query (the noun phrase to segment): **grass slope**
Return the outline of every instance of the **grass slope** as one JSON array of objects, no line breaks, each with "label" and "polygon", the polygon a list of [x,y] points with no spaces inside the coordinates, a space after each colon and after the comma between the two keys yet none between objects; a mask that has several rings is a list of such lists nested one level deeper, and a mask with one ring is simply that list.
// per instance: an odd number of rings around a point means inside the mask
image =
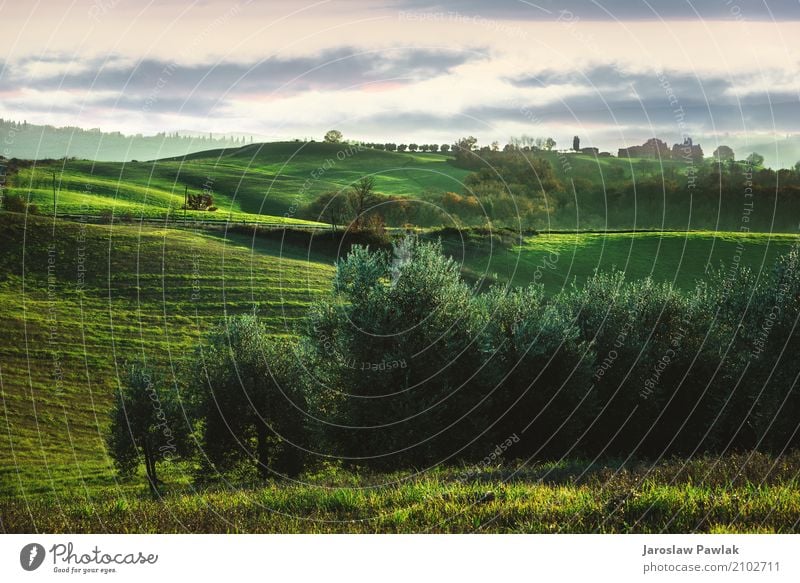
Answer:
[{"label": "grass slope", "polygon": [[224,238],[212,234],[134,226],[112,227],[50,221],[46,219],[0,214],[0,328],[3,332],[0,354],[3,426],[0,450],[0,496],[63,490],[75,486],[113,485],[113,476],[103,443],[109,405],[115,388],[118,368],[127,360],[144,359],[175,371],[193,352],[199,334],[224,314],[258,310],[275,333],[292,333],[314,298],[328,290],[332,269],[329,259],[309,260],[304,249],[283,247],[277,242],[261,241],[252,249],[246,236]]},{"label": "grass slope", "polygon": [[304,476],[297,482],[274,482],[265,486],[233,490],[173,491],[160,500],[120,490],[89,499],[79,497],[63,502],[47,499],[33,500],[28,507],[0,502],[1,525],[7,532],[234,533],[657,533],[709,532],[714,533],[796,533],[800,511],[800,492],[797,481],[800,462],[795,454],[778,459],[762,455],[728,455],[723,457],[661,462],[652,465],[608,463],[596,467],[580,462],[537,463],[445,469],[435,468],[416,474],[361,474],[330,466]]},{"label": "grass slope", "polygon": [[[304,317],[309,303],[329,290],[334,256],[323,246],[281,245],[280,241],[239,235],[129,225],[109,227],[0,213],[0,327],[5,335],[0,346],[0,377],[3,426],[0,441],[0,498],[48,494],[68,498],[78,491],[89,497],[116,483],[104,446],[107,413],[121,363],[144,358],[175,373],[193,352],[199,335],[224,314],[258,310],[274,333],[291,334]],[[583,280],[596,268],[623,267],[631,278],[649,275],[687,287],[704,275],[707,265],[722,260],[729,264],[736,258],[757,270],[771,266],[773,257],[796,241],[790,236],[695,233],[688,234],[618,233],[611,234],[539,235],[509,249],[468,235],[444,238],[445,249],[454,255],[470,278],[496,274],[496,280],[520,285],[539,281],[553,294],[573,280]]]},{"label": "grass slope", "polygon": [[711,270],[738,262],[758,273],[769,272],[776,258],[798,242],[797,235],[782,234],[708,232],[670,232],[547,234],[525,238],[521,244],[509,247],[460,236],[443,237],[444,249],[462,264],[462,271],[472,280],[483,279],[516,285],[526,285],[532,282],[542,283],[548,293],[555,293],[575,282],[580,285],[595,271],[623,270],[631,280],[650,276],[657,280],[672,283],[678,288],[690,289]]},{"label": "grass slope", "polygon": [[445,156],[436,154],[394,153],[335,144],[288,142],[280,142],[209,151],[161,161],[121,163],[74,160],[37,163],[35,167],[23,169],[14,178],[9,192],[28,197],[46,214],[53,214],[52,178],[55,171],[58,212],[62,214],[96,214],[113,209],[115,213],[162,217],[169,210],[174,214],[183,203],[185,186],[191,192],[212,191],[217,213],[193,213],[198,216],[234,220],[260,220],[266,222],[303,223],[297,217],[298,209],[325,191],[343,189],[365,175],[375,175],[377,191],[386,194],[405,195],[424,198],[435,197],[448,190],[462,191],[461,181],[468,173],[449,164]]}]

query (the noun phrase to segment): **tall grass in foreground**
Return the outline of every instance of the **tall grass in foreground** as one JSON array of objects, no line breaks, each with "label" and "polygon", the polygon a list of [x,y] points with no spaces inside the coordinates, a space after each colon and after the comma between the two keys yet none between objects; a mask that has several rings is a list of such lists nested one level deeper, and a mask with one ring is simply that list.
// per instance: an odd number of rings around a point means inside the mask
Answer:
[{"label": "tall grass in foreground", "polygon": [[800,454],[778,457],[755,453],[660,462],[654,465],[609,463],[598,466],[576,461],[529,465],[436,469],[420,474],[398,473],[384,474],[343,470],[337,465],[305,474],[297,481],[272,482],[258,487],[231,490],[223,488],[169,493],[157,500],[143,492],[139,495],[125,495],[111,489],[95,498],[66,502],[46,499],[0,504],[3,532],[59,532],[170,533],[174,532],[367,533],[471,532],[526,533],[797,532],[800,515],[800,491],[796,477],[800,471]]}]

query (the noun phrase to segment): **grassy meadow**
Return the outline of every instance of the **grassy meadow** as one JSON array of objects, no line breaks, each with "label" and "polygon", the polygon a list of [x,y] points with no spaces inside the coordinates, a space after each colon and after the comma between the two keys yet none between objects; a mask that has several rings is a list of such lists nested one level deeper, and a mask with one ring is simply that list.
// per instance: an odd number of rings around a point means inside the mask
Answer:
[{"label": "grassy meadow", "polygon": [[4,427],[0,457],[0,496],[16,495],[113,484],[113,472],[103,443],[109,405],[117,382],[117,372],[126,360],[145,358],[174,372],[193,353],[198,338],[209,325],[216,324],[223,314],[256,310],[277,334],[291,333],[304,316],[310,301],[328,289],[333,269],[329,262],[311,261],[299,249],[281,248],[280,242],[261,242],[254,248],[242,237],[221,237],[209,232],[161,230],[145,226],[102,226],[73,223],[5,214],[0,216],[1,247],[0,324],[5,338],[0,348]]},{"label": "grassy meadow", "polygon": [[[800,512],[795,466],[779,460],[758,462],[780,468],[779,476],[760,484],[751,470],[748,480],[719,481],[718,466],[747,465],[744,459],[703,460],[710,482],[685,478],[672,461],[654,473],[644,466],[619,468],[615,461],[584,475],[577,461],[544,466],[511,459],[499,468],[435,469],[419,474],[373,475],[327,465],[303,475],[297,483],[263,484],[232,490],[216,487],[195,493],[191,468],[178,464],[165,468],[166,499],[154,502],[143,490],[141,479],[120,481],[106,452],[108,414],[123,365],[139,359],[163,369],[175,382],[196,350],[201,336],[225,315],[256,311],[275,335],[294,335],[314,301],[329,292],[336,258],[342,253],[326,232],[292,237],[237,229],[152,226],[135,219],[182,215],[184,188],[213,191],[217,213],[188,212],[189,219],[212,218],[303,227],[313,223],[297,218],[297,210],[325,191],[342,189],[366,174],[375,175],[377,192],[436,202],[445,191],[462,191],[466,171],[452,166],[444,155],[349,149],[341,144],[291,143],[252,145],[151,162],[44,161],[18,171],[9,192],[31,198],[43,216],[0,213],[0,387],[4,424],[0,439],[0,530],[63,532],[551,532],[762,531],[785,530]],[[711,269],[740,262],[758,274],[770,269],[776,257],[797,242],[795,234],[676,232],[544,233],[519,237],[447,230],[422,232],[422,237],[439,238],[468,281],[519,286],[541,283],[549,295],[586,280],[594,271],[623,270],[630,280],[649,276],[688,290]],[[568,168],[554,155],[552,163],[562,178],[575,170],[587,175],[597,165],[636,170],[630,162],[571,155]],[[110,226],[51,219],[53,171],[60,215],[114,215],[126,219]]]},{"label": "grassy meadow", "polygon": [[8,532],[143,533],[536,533],[669,533],[696,532],[721,533],[784,533],[796,531],[800,514],[800,491],[797,480],[800,463],[796,455],[780,460],[761,454],[731,455],[720,458],[704,457],[686,461],[668,460],[650,465],[612,460],[599,466],[582,460],[433,469],[418,473],[375,474],[345,471],[333,464],[303,475],[296,481],[232,489],[221,487],[203,490],[176,488],[159,499],[121,488],[107,489],[97,495],[80,494],[68,499],[45,497],[29,499],[22,503],[0,502],[1,526]]},{"label": "grassy meadow", "polygon": [[580,284],[596,271],[622,270],[631,279],[648,277],[672,284],[677,288],[690,289],[710,271],[738,262],[759,274],[770,270],[776,257],[797,243],[798,236],[790,234],[747,233],[723,233],[707,231],[689,232],[583,233],[577,234],[553,233],[527,237],[517,244],[506,245],[483,238],[471,238],[464,233],[442,237],[445,251],[462,264],[462,271],[469,279],[523,286],[540,282],[548,293],[552,294],[574,283]]},{"label": "grassy meadow", "polygon": [[111,211],[118,215],[162,217],[168,212],[183,214],[178,208],[183,205],[185,186],[191,192],[210,191],[219,210],[214,213],[190,211],[192,216],[235,221],[301,224],[308,222],[297,218],[298,208],[324,192],[344,189],[366,174],[375,176],[377,191],[386,194],[435,197],[448,190],[461,191],[461,181],[468,173],[449,164],[446,156],[432,153],[400,153],[357,148],[341,144],[283,142],[209,151],[178,158],[151,162],[137,161],[125,163],[76,160],[37,162],[35,166],[21,169],[9,189],[9,193],[30,197],[43,214],[53,214],[52,175],[56,173],[58,214],[96,214]]},{"label": "grassy meadow", "polygon": [[[5,338],[0,348],[3,413],[6,424],[0,456],[0,495],[13,497],[81,491],[93,492],[116,483],[103,441],[108,409],[123,362],[144,357],[175,374],[194,351],[199,336],[225,314],[257,311],[275,334],[292,334],[301,323],[311,302],[329,290],[336,254],[323,235],[315,236],[310,245],[288,244],[275,239],[209,230],[162,229],[141,225],[92,225],[5,213],[0,216],[1,262],[0,319]],[[570,282],[584,280],[595,269],[621,268],[632,278],[648,276],[686,286],[703,277],[708,264],[729,263],[736,254],[755,271],[768,268],[776,255],[796,240],[790,235],[611,233],[571,235],[552,234],[527,237],[521,245],[492,244],[491,240],[444,238],[445,248],[460,262],[465,276],[523,285],[539,281],[553,294]]]}]

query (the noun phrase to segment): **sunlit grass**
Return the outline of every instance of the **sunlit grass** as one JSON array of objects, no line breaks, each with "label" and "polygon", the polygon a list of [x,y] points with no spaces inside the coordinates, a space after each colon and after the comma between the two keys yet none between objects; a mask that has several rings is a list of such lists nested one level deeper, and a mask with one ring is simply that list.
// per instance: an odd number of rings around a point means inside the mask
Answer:
[{"label": "sunlit grass", "polygon": [[[2,505],[5,528],[10,531],[71,532],[267,532],[285,533],[464,532],[536,533],[635,532],[795,532],[800,511],[800,491],[795,480],[783,472],[777,475],[752,476],[738,484],[717,485],[719,459],[704,458],[690,462],[693,472],[706,472],[709,477],[704,485],[680,474],[678,461],[658,464],[657,471],[671,475],[665,482],[648,477],[654,468],[639,466],[631,471],[591,472],[582,478],[575,463],[472,469],[470,481],[457,469],[435,469],[421,473],[367,474],[334,468],[305,474],[296,482],[276,481],[263,485],[232,489],[221,485],[197,491],[187,484],[175,486],[156,501],[140,488],[123,485],[87,496],[57,499],[50,497],[28,500],[29,516],[21,503]],[[722,458],[743,468],[748,464],[745,456]],[[567,472],[554,482],[543,478],[553,471]],[[773,461],[760,455],[755,471]]]}]

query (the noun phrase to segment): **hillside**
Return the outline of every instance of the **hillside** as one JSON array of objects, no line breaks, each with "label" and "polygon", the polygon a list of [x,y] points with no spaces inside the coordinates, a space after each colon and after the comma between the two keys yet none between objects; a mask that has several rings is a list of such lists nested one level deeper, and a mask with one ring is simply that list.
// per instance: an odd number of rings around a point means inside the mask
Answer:
[{"label": "hillside", "polygon": [[9,193],[29,197],[44,214],[53,214],[53,176],[55,172],[58,214],[95,214],[112,211],[118,215],[162,217],[168,212],[175,213],[183,205],[185,188],[191,193],[210,192],[219,210],[215,213],[188,213],[214,219],[299,223],[299,209],[324,191],[344,189],[364,175],[375,175],[377,191],[383,194],[438,198],[447,190],[462,190],[461,181],[469,172],[453,167],[443,155],[384,152],[337,144],[279,142],[228,149],[212,150],[183,157],[147,162],[116,163],[75,160],[42,162],[20,170],[11,180]]},{"label": "hillside", "polygon": [[[310,225],[318,228],[333,220],[321,206],[311,204],[325,193],[343,194],[362,177],[373,177],[378,210],[389,226],[400,227],[409,224],[425,227],[482,226],[488,225],[556,230],[654,229],[659,230],[739,230],[745,219],[746,168],[741,164],[720,174],[711,162],[693,169],[680,160],[621,159],[580,154],[542,151],[517,157],[498,153],[490,154],[477,174],[454,165],[450,156],[434,153],[391,152],[354,145],[296,141],[265,143],[211,150],[152,161],[120,163],[70,159],[17,163],[18,170],[9,175],[7,193],[31,200],[41,214],[53,214],[55,197],[58,215],[74,218],[85,215],[126,222],[139,218],[154,220],[193,218],[216,222]],[[754,207],[746,211],[749,230],[767,232],[795,232],[800,182],[797,173],[785,171],[780,180],[774,172],[763,169],[753,173]],[[181,210],[186,195],[211,194],[216,212]],[[540,182],[542,168],[549,177],[543,187]]]},{"label": "hillside", "polygon": [[178,156],[209,149],[233,146],[245,142],[244,136],[233,137],[214,135],[184,135],[161,133],[154,135],[126,135],[119,132],[105,132],[98,129],[85,129],[77,127],[59,127],[0,119],[0,139],[6,157],[36,160],[74,158],[102,161],[118,161],[145,160],[171,156]]},{"label": "hillside", "polygon": [[117,373],[126,361],[146,360],[174,375],[193,353],[200,334],[227,314],[257,310],[276,334],[292,333],[303,317],[310,302],[328,289],[332,268],[328,259],[309,257],[305,249],[263,240],[253,246],[243,234],[223,237],[206,232],[160,230],[145,226],[97,226],[27,217],[4,214],[0,214],[0,323],[5,339],[0,348],[0,383],[2,387],[4,428],[0,449],[0,495],[42,492],[114,483],[110,464],[104,453],[104,433]]},{"label": "hillside", "polygon": [[[6,427],[0,440],[0,496],[89,491],[115,484],[114,473],[104,453],[104,432],[117,374],[126,361],[145,359],[165,370],[171,379],[193,353],[199,335],[226,314],[258,311],[275,334],[292,334],[304,319],[311,301],[328,292],[336,250],[324,235],[308,245],[229,232],[160,229],[144,225],[100,226],[0,213],[0,323],[6,339],[0,350],[0,381]],[[582,281],[595,269],[623,268],[631,279],[648,275],[688,288],[704,275],[707,264],[738,260],[756,270],[770,268],[773,258],[796,241],[789,236],[711,234],[625,234],[540,235],[510,247],[464,232],[464,238],[440,233],[446,250],[463,265],[464,274],[471,280],[485,279],[522,285],[540,281],[553,294],[573,280]]]}]

